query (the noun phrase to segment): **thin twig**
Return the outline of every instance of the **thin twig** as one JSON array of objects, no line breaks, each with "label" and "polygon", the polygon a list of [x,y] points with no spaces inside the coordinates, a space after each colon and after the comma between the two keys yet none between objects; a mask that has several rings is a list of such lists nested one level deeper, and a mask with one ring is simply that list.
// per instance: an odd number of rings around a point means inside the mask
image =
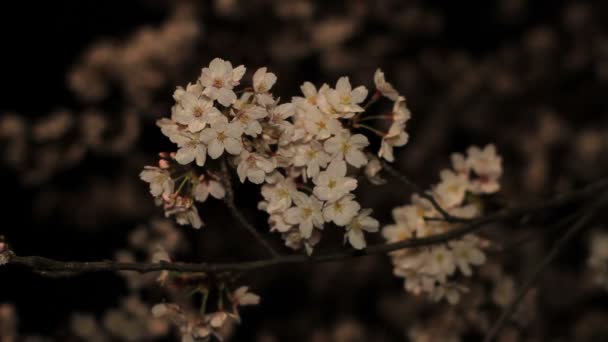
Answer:
[{"label": "thin twig", "polygon": [[522,286],[516,295],[514,300],[504,309],[499,317],[483,340],[485,342],[491,342],[498,334],[507,321],[517,309],[525,297],[528,292],[536,282],[541,274],[549,265],[566,245],[575,235],[579,231],[587,225],[597,212],[606,202],[605,195],[602,200],[594,202],[582,215],[554,245],[549,252],[539,263],[535,265],[532,272],[524,282]]},{"label": "thin twig", "polygon": [[445,233],[435,235],[423,238],[414,238],[394,243],[374,245],[358,251],[354,250],[348,250],[320,256],[292,255],[283,256],[253,261],[226,263],[186,263],[182,262],[168,263],[122,263],[110,261],[90,262],[66,262],[49,259],[37,256],[23,256],[11,255],[8,264],[22,265],[38,271],[47,272],[83,272],[106,271],[135,271],[143,273],[167,270],[181,272],[211,272],[234,271],[250,271],[278,265],[332,262],[368,255],[384,254],[401,249],[414,248],[444,243],[464,236],[480,229],[490,223],[513,219],[562,206],[566,204],[593,196],[599,195],[608,188],[608,178],[594,183],[583,188],[566,194],[558,195],[552,199],[543,201],[538,204],[518,208],[504,209],[473,220]]},{"label": "thin twig", "polygon": [[433,206],[441,215],[443,220],[452,223],[467,222],[471,219],[457,217],[452,215],[445,210],[437,201],[434,196],[425,191],[419,186],[414,182],[410,180],[407,176],[400,172],[396,169],[390,164],[384,160],[380,159],[383,169],[387,171],[391,175],[397,179],[411,189],[411,190],[430,202]]},{"label": "thin twig", "polygon": [[231,178],[230,173],[228,169],[226,160],[224,158],[221,162],[221,169],[222,175],[221,180],[225,189],[225,194],[224,201],[233,216],[250,234],[254,236],[259,243],[265,248],[270,255],[276,258],[280,255],[249,221],[235,204]]}]

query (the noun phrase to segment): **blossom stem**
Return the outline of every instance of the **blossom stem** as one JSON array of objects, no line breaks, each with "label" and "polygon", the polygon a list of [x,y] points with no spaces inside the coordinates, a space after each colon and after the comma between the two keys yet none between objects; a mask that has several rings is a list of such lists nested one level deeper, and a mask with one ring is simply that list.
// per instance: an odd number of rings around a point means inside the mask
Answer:
[{"label": "blossom stem", "polygon": [[352,126],[355,128],[361,128],[366,129],[377,135],[381,137],[383,137],[387,134],[370,126],[363,124],[356,123]]},{"label": "blossom stem", "polygon": [[374,120],[387,120],[391,117],[388,115],[371,115],[373,116],[368,116],[357,120],[357,122],[369,121]]}]

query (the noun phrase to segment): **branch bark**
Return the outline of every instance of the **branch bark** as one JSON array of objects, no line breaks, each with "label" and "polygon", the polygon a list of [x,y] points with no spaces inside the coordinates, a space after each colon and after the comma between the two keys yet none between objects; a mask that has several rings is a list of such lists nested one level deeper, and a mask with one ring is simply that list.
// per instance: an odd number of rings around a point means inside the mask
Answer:
[{"label": "branch bark", "polygon": [[509,220],[559,207],[569,203],[604,194],[608,188],[608,179],[603,179],[578,190],[556,196],[551,199],[527,206],[501,210],[472,220],[448,232],[423,238],[414,238],[394,243],[374,245],[361,250],[350,250],[329,254],[309,257],[304,255],[291,255],[275,257],[254,261],[219,263],[187,263],[183,262],[167,263],[123,263],[111,261],[85,262],[67,262],[50,259],[38,256],[21,256],[15,255],[10,252],[8,264],[24,266],[36,271],[45,272],[69,272],[123,271],[152,272],[166,270],[180,272],[212,272],[235,271],[250,271],[279,265],[332,262],[369,255],[386,254],[396,250],[434,245],[444,243],[464,236],[479,230],[490,223]]}]

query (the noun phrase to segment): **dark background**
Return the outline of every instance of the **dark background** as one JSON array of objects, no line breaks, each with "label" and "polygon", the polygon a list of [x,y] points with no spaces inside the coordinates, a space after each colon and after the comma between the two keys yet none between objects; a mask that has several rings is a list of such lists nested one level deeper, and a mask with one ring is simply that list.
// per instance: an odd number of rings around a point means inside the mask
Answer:
[{"label": "dark background", "polygon": [[[0,9],[0,76],[4,85],[0,102],[0,117],[14,111],[26,122],[25,147],[20,163],[3,162],[0,171],[3,192],[1,233],[18,254],[84,261],[114,258],[114,251],[125,247],[129,230],[163,214],[147,194],[146,185],[136,176],[144,165],[154,164],[156,152],[172,148],[154,125],[155,118],[169,115],[173,89],[195,79],[204,65],[217,56],[248,66],[248,78],[257,67],[266,66],[280,78],[273,92],[289,100],[304,80],[333,83],[340,75],[350,75],[354,83],[372,87],[373,72],[378,66],[407,98],[414,117],[407,128],[412,140],[398,155],[397,166],[425,186],[436,181],[439,169],[448,165],[450,153],[477,144],[495,143],[505,162],[503,190],[493,205],[536,198],[583,184],[606,174],[608,142],[608,47],[607,4],[602,1],[390,1],[314,2],[312,14],[298,17],[282,14],[279,1],[238,1],[232,11],[223,11],[212,1],[191,6],[191,15],[196,18],[202,33],[192,44],[192,53],[154,89],[146,103],[135,102],[116,79],[111,80],[108,95],[91,101],[70,88],[67,74],[84,59],[84,53],[102,39],[128,45],[129,38],[143,26],[161,27],[177,4],[161,1],[93,1],[15,2]],[[263,340],[262,336],[275,336],[279,340],[344,340],[334,331],[341,321],[356,322],[361,340],[404,340],[408,326],[431,315],[442,307],[403,294],[400,281],[392,276],[389,261],[381,256],[328,265],[273,269],[243,277],[263,299],[263,305],[246,310],[234,340]],[[21,335],[46,335],[59,341],[71,340],[68,319],[73,312],[89,312],[100,316],[127,291],[119,275],[104,273],[52,279],[13,266],[0,270],[0,301],[16,304]],[[48,144],[58,145],[60,162],[66,141],[78,143],[77,134],[71,131],[51,143],[34,141],[27,136],[38,122],[60,108],[68,108],[75,117],[91,108],[100,108],[110,125],[106,138],[110,139],[120,131],[125,108],[135,112],[140,131],[127,147],[118,151],[88,149],[76,163],[56,168],[33,182],[22,175],[41,167],[37,162]],[[208,226],[200,231],[182,227],[191,244],[180,260],[243,260],[264,256],[252,239],[233,222],[227,223],[228,212],[217,202],[206,204],[201,213]],[[589,312],[605,314],[606,295],[595,290],[566,300],[558,294],[539,290],[538,315],[529,325],[521,326],[521,340],[585,339],[576,323]],[[539,286],[541,290],[559,278],[564,294],[588,289],[575,280],[581,277],[586,256],[586,240],[582,236]],[[359,195],[384,223],[390,221],[390,208],[405,203],[410,194],[392,185],[374,188],[365,183]],[[556,235],[546,234],[532,247],[496,259],[517,279],[526,272],[526,261],[541,255]],[[356,23],[351,33],[330,43],[315,42],[315,26],[332,17]],[[259,197],[254,186],[239,186],[238,202],[260,227],[265,227],[265,217],[254,209]],[[527,227],[494,227],[500,243],[527,233]],[[319,251],[333,251],[342,239],[338,232],[325,232]],[[477,340],[483,333],[472,327],[460,335],[463,340]],[[385,307],[399,307],[399,303],[417,308],[396,314]],[[280,247],[280,238],[270,234],[273,243]]]}]

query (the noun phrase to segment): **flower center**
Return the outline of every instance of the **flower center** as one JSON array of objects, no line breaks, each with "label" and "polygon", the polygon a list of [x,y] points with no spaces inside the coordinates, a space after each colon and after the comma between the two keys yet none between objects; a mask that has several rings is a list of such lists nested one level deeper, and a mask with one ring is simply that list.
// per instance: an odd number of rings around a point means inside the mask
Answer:
[{"label": "flower center", "polygon": [[337,183],[335,179],[331,179],[328,183],[328,188],[332,189],[336,187]]},{"label": "flower center", "polygon": [[222,88],[224,85],[224,81],[222,79],[216,78],[213,82],[213,86],[217,88]]},{"label": "flower center", "polygon": [[204,114],[204,110],[200,106],[196,106],[194,109],[193,114],[196,117],[200,117]]}]

